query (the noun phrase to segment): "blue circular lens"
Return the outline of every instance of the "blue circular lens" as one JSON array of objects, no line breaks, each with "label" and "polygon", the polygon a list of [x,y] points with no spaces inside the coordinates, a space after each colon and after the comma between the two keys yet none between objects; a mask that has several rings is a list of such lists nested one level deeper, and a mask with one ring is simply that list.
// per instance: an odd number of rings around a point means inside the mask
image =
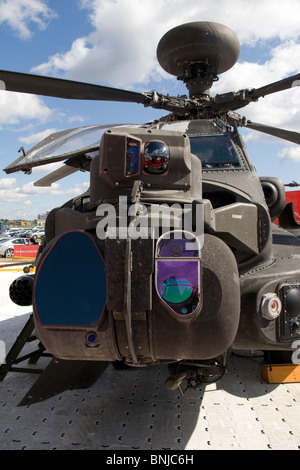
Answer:
[{"label": "blue circular lens", "polygon": [[98,338],[96,333],[89,333],[86,338],[87,343],[90,345],[94,345],[97,341]]}]

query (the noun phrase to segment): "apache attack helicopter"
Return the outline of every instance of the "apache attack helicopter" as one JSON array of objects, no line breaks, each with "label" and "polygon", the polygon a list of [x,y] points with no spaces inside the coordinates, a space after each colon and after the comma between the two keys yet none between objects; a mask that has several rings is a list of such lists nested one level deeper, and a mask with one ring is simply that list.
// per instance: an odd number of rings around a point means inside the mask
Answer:
[{"label": "apache attack helicopter", "polygon": [[[6,90],[71,99],[129,102],[168,111],[162,118],[143,125],[95,125],[52,134],[4,169],[7,174],[21,170],[29,174],[34,166],[63,161],[65,166],[34,183],[38,186],[45,186],[78,170],[90,171],[90,190],[48,213],[45,228],[45,239],[37,255],[35,275],[22,276],[10,286],[10,298],[19,305],[33,305],[33,323],[36,336],[53,358],[23,403],[27,404],[66,386],[86,386],[101,375],[108,364],[142,367],[167,363],[170,370],[165,384],[169,390],[196,388],[203,383],[218,380],[226,370],[226,355],[229,348],[237,350],[287,351],[292,356],[294,342],[300,338],[300,226],[286,203],[284,184],[277,178],[258,176],[237,129],[244,126],[299,144],[300,134],[249,121],[235,112],[264,96],[299,85],[300,74],[255,89],[247,89],[210,96],[212,84],[238,61],[240,49],[239,39],[229,27],[211,22],[192,22],[174,28],[163,36],[157,47],[157,58],[163,69],[185,83],[190,96],[169,96],[156,92],[142,93],[28,74],[0,71]],[[280,227],[273,222],[280,219]]]}]

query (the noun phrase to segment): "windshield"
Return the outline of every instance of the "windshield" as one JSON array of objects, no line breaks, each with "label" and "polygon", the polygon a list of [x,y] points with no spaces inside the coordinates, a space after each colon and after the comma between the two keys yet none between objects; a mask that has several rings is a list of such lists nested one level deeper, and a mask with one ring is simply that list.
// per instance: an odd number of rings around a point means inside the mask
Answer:
[{"label": "windshield", "polygon": [[[57,132],[49,136],[31,149],[3,170],[7,173],[11,173],[20,170],[28,170],[36,166],[42,165],[59,161],[65,160],[72,157],[83,155],[98,150],[103,133],[108,129],[112,127],[123,127],[118,124],[99,125],[89,126]],[[133,127],[131,124],[126,127]]]},{"label": "windshield", "polygon": [[202,162],[203,169],[218,168],[235,168],[241,166],[233,145],[228,135],[216,135],[212,136],[190,137],[191,148],[191,152],[197,156]]}]

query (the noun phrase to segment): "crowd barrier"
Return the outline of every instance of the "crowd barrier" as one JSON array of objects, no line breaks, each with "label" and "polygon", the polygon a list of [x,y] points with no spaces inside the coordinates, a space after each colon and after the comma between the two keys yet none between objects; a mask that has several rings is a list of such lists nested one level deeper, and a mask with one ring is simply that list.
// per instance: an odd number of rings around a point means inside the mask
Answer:
[{"label": "crowd barrier", "polygon": [[13,258],[15,260],[31,260],[36,258],[36,255],[39,248],[39,245],[14,245],[14,249]]}]

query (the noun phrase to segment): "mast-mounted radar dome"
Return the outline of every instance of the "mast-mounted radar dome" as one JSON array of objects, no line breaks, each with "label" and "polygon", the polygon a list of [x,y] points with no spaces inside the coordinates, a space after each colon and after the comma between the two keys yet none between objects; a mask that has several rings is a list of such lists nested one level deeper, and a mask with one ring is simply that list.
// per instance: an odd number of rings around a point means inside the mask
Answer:
[{"label": "mast-mounted radar dome", "polygon": [[240,43],[235,33],[229,28],[221,24],[212,22],[191,22],[176,27],[167,32],[161,39],[157,48],[157,59],[164,70],[185,82],[190,94],[191,98],[209,95],[209,89],[211,88],[213,81],[217,80],[217,75],[226,71],[232,67],[238,59],[240,51]]}]

